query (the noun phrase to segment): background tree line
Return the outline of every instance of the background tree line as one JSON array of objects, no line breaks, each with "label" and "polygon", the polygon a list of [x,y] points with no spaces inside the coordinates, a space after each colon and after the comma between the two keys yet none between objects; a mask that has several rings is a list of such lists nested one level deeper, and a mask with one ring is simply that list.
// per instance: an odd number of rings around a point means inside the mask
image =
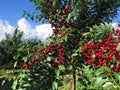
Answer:
[{"label": "background tree line", "polygon": [[[31,48],[34,47],[36,45],[38,45],[42,43],[41,40],[40,40],[36,37],[37,38],[33,38],[27,39],[23,38],[23,34],[25,34],[21,31],[17,29],[19,28],[16,28],[13,34],[14,35],[11,35],[7,33],[5,33],[5,38],[0,41],[0,66],[3,67],[4,65],[4,68],[13,68],[14,61],[15,63],[14,57],[17,53],[18,48],[22,47],[24,47],[22,46]],[[22,53],[24,56],[26,52],[22,52]],[[21,59],[21,57],[18,58]]]}]

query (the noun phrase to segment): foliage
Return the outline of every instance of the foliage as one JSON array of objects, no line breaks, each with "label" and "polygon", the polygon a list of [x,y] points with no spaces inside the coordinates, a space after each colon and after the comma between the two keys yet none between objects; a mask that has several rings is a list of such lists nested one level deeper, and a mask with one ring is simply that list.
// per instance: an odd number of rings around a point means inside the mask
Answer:
[{"label": "foliage", "polygon": [[104,39],[108,38],[109,34],[111,34],[115,31],[113,31],[111,26],[109,25],[100,25],[98,26],[97,25],[93,26],[91,29],[90,27],[90,31],[83,34],[83,36],[84,36],[86,41],[92,41],[94,43],[101,43],[103,39]]},{"label": "foliage", "polygon": [[[99,89],[103,88],[104,89],[113,87],[115,85],[119,90],[119,82],[117,85],[116,82],[118,82],[118,78],[113,79],[113,75],[115,74],[119,76],[118,74],[114,73],[112,76],[111,71],[107,70],[110,74],[110,77],[105,75],[104,77],[104,71],[100,71],[105,69],[96,67],[90,66],[84,61],[88,61],[88,58],[85,57],[84,54],[88,55],[87,50],[89,50],[90,48],[90,56],[96,50],[94,50],[93,46],[96,46],[89,42],[90,41],[100,44],[106,42],[103,40],[109,40],[111,44],[107,44],[109,45],[113,44],[115,51],[116,49],[119,53],[119,43],[116,43],[117,41],[114,42],[113,38],[111,38],[113,33],[111,27],[112,26],[100,25],[107,22],[110,23],[111,19],[115,17],[117,13],[117,11],[120,6],[120,1],[118,0],[63,0],[30,0],[30,1],[35,3],[36,9],[35,13],[31,14],[25,12],[32,20],[34,19],[37,21],[44,19],[46,22],[51,24],[54,29],[53,30],[53,34],[50,38],[50,42],[44,45],[39,45],[36,47],[30,48],[32,47],[20,48],[19,47],[18,52],[16,60],[18,60],[19,56],[21,57],[22,55],[25,64],[24,69],[22,68],[20,73],[19,74],[15,76],[13,85],[14,85],[13,89],[17,89],[17,87],[20,88],[30,90],[30,89],[53,90],[57,90],[60,86],[65,85],[62,81],[64,76],[70,73],[72,73],[71,74],[73,78],[73,87],[72,85],[73,90],[80,89],[80,90],[91,89],[95,89],[95,88]],[[97,62],[99,58],[91,57],[96,59],[95,60],[95,64],[99,65],[100,62]],[[115,61],[115,65],[116,65],[120,66],[116,56]],[[86,47],[85,52],[83,51],[84,47],[83,45],[85,45],[88,44]],[[94,48],[98,50],[103,48],[102,44],[99,48]],[[103,55],[104,56],[110,53],[106,51]],[[23,55],[19,52],[27,52],[25,53],[27,54]],[[78,84],[76,84],[76,79],[78,79]],[[112,55],[114,56],[117,54],[113,53]],[[105,57],[106,61],[109,59]],[[106,62],[108,65],[109,66],[109,62]],[[103,49],[102,53],[105,50]],[[78,75],[78,77],[75,76]],[[108,81],[104,81],[107,80],[108,79]],[[83,48],[80,47],[82,46]],[[93,49],[92,51],[91,48]],[[91,66],[91,61],[90,64]],[[88,66],[83,66],[86,65]],[[101,67],[103,66],[102,64]],[[118,72],[119,74],[119,69]]]},{"label": "foliage", "polygon": [[106,67],[102,67],[98,69],[97,69],[94,67],[88,66],[84,66],[83,68],[78,71],[78,79],[77,90],[86,90],[84,89],[89,90],[87,89],[95,90],[93,89],[100,90],[109,90],[107,89],[114,90],[119,90],[120,88],[120,84],[119,80],[120,80],[119,76],[120,78],[119,74],[117,74],[111,71]]},{"label": "foliage", "polygon": [[23,33],[21,32],[17,29],[15,29],[14,34],[12,36],[8,34],[7,33],[5,39],[1,40],[0,43],[0,65],[7,63],[13,62],[14,61],[13,57],[17,52],[18,46],[19,48],[22,44],[22,39]]},{"label": "foliage", "polygon": [[[65,54],[67,53],[65,48],[64,48],[58,44],[51,43],[40,47],[40,45],[35,46],[32,50],[29,47],[27,48],[22,47],[18,49],[18,54],[20,54],[20,52],[30,52],[25,54],[28,55],[24,57],[23,54],[17,56],[21,56],[22,55],[23,57],[24,63],[25,61],[24,70],[22,67],[21,72],[20,72],[15,76],[13,86],[15,82],[16,83],[16,87],[14,87],[14,89],[19,88],[30,90],[35,89],[51,89],[55,90],[55,88],[65,89],[70,88],[70,86],[73,81],[73,77],[67,82],[68,79],[62,78],[64,77],[67,75],[68,75],[74,70],[75,66],[77,71],[76,76],[77,74],[76,83],[77,83],[76,88],[77,90],[92,89],[96,89],[96,88],[100,89],[102,88],[106,90],[106,88],[111,88],[115,90],[119,90],[119,74],[113,72],[108,69],[109,65],[113,65],[109,62],[103,62],[107,64],[103,65],[105,64],[98,65],[100,64],[99,60],[95,57],[95,61],[94,61],[98,66],[99,67],[96,67],[94,64],[95,63],[89,63],[90,62],[89,57],[88,60],[89,62],[85,63],[84,61],[87,60],[84,55],[87,54],[89,50],[93,49],[98,46],[96,44],[101,45],[100,48],[96,48],[96,50],[98,50],[104,46],[105,42],[110,41],[108,42],[112,44],[111,45],[115,46],[115,50],[118,47],[119,33],[120,32],[115,30],[115,33],[111,34],[108,34],[112,32],[112,31],[108,29],[99,29],[101,26],[100,27],[96,26],[99,28],[94,32],[101,31],[102,35],[105,35],[106,33],[106,37],[103,37],[99,39],[103,42],[99,42],[99,40],[93,43],[89,42],[87,43],[83,46],[81,47],[80,45],[79,47],[71,56],[71,58],[75,59],[75,61],[73,61],[73,64],[66,60],[69,60],[67,55]],[[117,71],[115,72],[119,72],[119,62],[116,58],[114,67],[116,65]],[[92,65],[92,67],[90,66],[85,66],[81,64]],[[104,55],[107,55],[108,51],[104,52]],[[90,39],[93,39],[98,37],[100,37],[96,35],[96,37]],[[106,61],[111,59],[105,58],[103,58],[107,60]],[[107,30],[108,30],[109,33],[104,32]],[[111,52],[114,56],[115,54]],[[108,66],[106,67],[102,67],[102,66]],[[106,73],[110,73],[108,74],[106,76]],[[115,75],[116,75],[114,78],[112,77]],[[113,57],[115,58],[116,57],[117,59],[117,56]],[[105,45],[109,45],[108,43]],[[93,54],[92,57],[90,58],[93,58]],[[102,68],[97,69],[100,67]],[[71,77],[73,74],[72,72]],[[86,34],[86,35],[90,36],[87,34]],[[97,81],[101,80],[100,81],[100,82]],[[94,31],[94,26],[93,29]],[[118,35],[118,36],[114,36],[117,35]],[[85,51],[88,50],[87,52]],[[35,87],[32,86],[34,85]],[[108,76],[109,74],[109,78]]]},{"label": "foliage", "polygon": [[[30,13],[25,12],[25,16],[26,14],[29,18],[30,16],[32,20],[34,20],[38,21],[42,19],[50,19],[50,23],[53,24],[57,23],[58,24],[60,25],[65,23],[62,22],[66,22],[66,19],[71,21],[71,24],[74,26],[76,26],[76,24],[80,25],[81,27],[92,26],[96,24],[99,24],[111,21],[117,14],[118,6],[119,8],[120,4],[119,0],[87,0],[55,0],[30,0],[32,3],[33,1],[36,7],[36,11],[31,15]],[[64,20],[61,20],[62,19]]]},{"label": "foliage", "polygon": [[[26,88],[26,89],[31,90],[35,89],[37,88],[32,86],[34,85],[33,84],[36,86],[38,86],[39,89],[40,87],[39,88],[38,82],[34,82],[31,80],[35,78],[32,77],[34,77],[34,73],[32,76],[32,71],[29,75],[29,71],[23,70],[23,68],[27,67],[26,64],[23,63],[27,63],[29,58],[31,58],[32,54],[31,52],[35,51],[38,47],[43,45],[43,44],[39,39],[35,38],[36,39],[31,39],[27,40],[23,39],[25,41],[22,41],[23,45],[21,47],[17,48],[17,52],[18,53],[14,54],[13,58],[15,63],[14,64],[13,66],[12,64],[12,68],[14,68],[11,73],[8,74],[14,75],[13,76],[9,78],[10,77],[6,77],[6,83],[8,78],[11,82],[13,82],[12,90],[13,88],[13,90]],[[41,63],[41,67],[42,67],[46,70],[46,67],[48,66],[43,66]],[[43,74],[43,76],[46,75],[46,72]],[[7,74],[7,71],[4,72]],[[35,73],[34,70],[33,72]],[[2,75],[3,77],[3,74]]]},{"label": "foliage", "polygon": [[[17,59],[19,63],[18,67],[20,68],[20,66],[23,62],[21,59],[24,57],[22,56],[26,56],[28,52],[28,48],[29,46],[29,50],[30,49],[38,45],[42,45],[43,42],[40,42],[42,41],[37,38],[28,39],[24,39],[23,36],[23,32],[19,31],[21,30],[15,29],[14,33],[12,34],[14,35],[10,35],[6,33],[6,38],[0,41],[0,65],[2,65],[1,68],[3,67],[4,69],[6,68],[10,69],[8,68],[14,68],[13,65],[16,59]],[[27,49],[27,50],[21,51],[21,49]]]},{"label": "foliage", "polygon": [[[83,68],[79,68],[79,70],[77,72],[76,77],[77,75],[76,81],[77,85],[75,86],[77,87],[76,90],[90,90],[88,89],[95,90],[109,90],[107,89],[114,90],[119,90],[120,88],[120,81],[119,83],[120,78],[119,74],[115,73],[111,71],[106,67],[104,67],[97,69],[95,67],[87,66],[83,65],[85,66]],[[62,86],[59,87],[58,90],[66,90],[71,89],[73,81],[72,75],[69,74],[69,75],[64,76],[64,80],[62,82]]]}]

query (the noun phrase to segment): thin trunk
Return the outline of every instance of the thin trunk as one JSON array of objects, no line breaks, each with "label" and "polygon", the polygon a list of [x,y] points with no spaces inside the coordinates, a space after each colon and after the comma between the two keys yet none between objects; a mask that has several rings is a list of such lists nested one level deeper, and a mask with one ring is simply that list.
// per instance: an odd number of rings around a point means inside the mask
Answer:
[{"label": "thin trunk", "polygon": [[76,90],[76,70],[74,69],[73,73],[74,85],[74,90]]},{"label": "thin trunk", "polygon": [[76,70],[74,68],[73,72],[73,76],[72,89],[70,90],[76,90]]}]

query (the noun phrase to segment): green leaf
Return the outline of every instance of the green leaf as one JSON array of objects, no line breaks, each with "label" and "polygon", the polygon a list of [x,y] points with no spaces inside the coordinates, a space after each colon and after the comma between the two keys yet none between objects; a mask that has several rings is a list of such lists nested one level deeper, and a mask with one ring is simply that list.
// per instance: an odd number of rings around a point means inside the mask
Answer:
[{"label": "green leaf", "polygon": [[12,88],[13,90],[17,90],[16,89],[18,82],[16,79],[13,83]]},{"label": "green leaf", "polygon": [[68,40],[68,36],[66,34],[64,38],[65,40],[66,42]]},{"label": "green leaf", "polygon": [[98,39],[98,42],[101,43],[103,41],[100,39]]},{"label": "green leaf", "polygon": [[17,65],[18,61],[17,60],[14,64],[14,69]]},{"label": "green leaf", "polygon": [[98,86],[102,85],[105,81],[106,80],[101,78],[103,77],[97,77],[96,83]]},{"label": "green leaf", "polygon": [[61,77],[60,76],[60,70],[59,69],[55,71],[56,75],[56,79],[58,79],[58,81]]},{"label": "green leaf", "polygon": [[96,56],[94,55],[92,55],[92,59],[95,60]]},{"label": "green leaf", "polygon": [[120,42],[117,46],[116,50],[119,51],[120,51]]},{"label": "green leaf", "polygon": [[119,85],[120,83],[120,74],[119,73],[115,73],[114,71],[114,76],[118,81]]},{"label": "green leaf", "polygon": [[14,56],[13,57],[14,60],[18,60],[18,58],[22,55],[18,54]]},{"label": "green leaf", "polygon": [[74,70],[73,69],[73,66],[71,64],[67,69],[70,71]]},{"label": "green leaf", "polygon": [[28,84],[24,84],[24,87],[30,87],[32,85]]},{"label": "green leaf", "polygon": [[82,51],[82,49],[80,48],[75,52],[77,52],[81,53]]},{"label": "green leaf", "polygon": [[6,81],[7,80],[3,80],[1,85],[4,85]]},{"label": "green leaf", "polygon": [[74,57],[78,55],[78,54],[79,53],[75,53],[71,55]]},{"label": "green leaf", "polygon": [[59,70],[64,71],[65,70],[65,66],[64,65],[60,65],[59,68]]},{"label": "green leaf", "polygon": [[56,4],[55,0],[54,0],[52,4],[53,8]]},{"label": "green leaf", "polygon": [[47,63],[47,66],[51,68],[51,64],[49,63]]},{"label": "green leaf", "polygon": [[47,57],[47,61],[51,61],[51,57]]},{"label": "green leaf", "polygon": [[27,60],[27,56],[23,57],[24,62],[28,61]]},{"label": "green leaf", "polygon": [[67,21],[68,23],[71,17],[71,13],[70,13],[67,18]]},{"label": "green leaf", "polygon": [[19,52],[23,50],[25,46],[23,46],[19,48],[18,49]]},{"label": "green leaf", "polygon": [[114,84],[112,82],[108,82],[106,83],[102,86],[105,90],[112,87]]},{"label": "green leaf", "polygon": [[86,32],[88,33],[84,33],[83,36],[87,36],[90,35],[90,32]]},{"label": "green leaf", "polygon": [[52,84],[52,90],[57,90],[58,88],[58,83],[54,81]]}]

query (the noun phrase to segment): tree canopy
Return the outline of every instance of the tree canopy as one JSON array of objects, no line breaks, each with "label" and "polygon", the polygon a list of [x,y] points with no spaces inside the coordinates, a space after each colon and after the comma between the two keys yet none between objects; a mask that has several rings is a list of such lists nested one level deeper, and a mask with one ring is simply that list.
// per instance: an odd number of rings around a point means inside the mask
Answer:
[{"label": "tree canopy", "polygon": [[[112,21],[112,19],[116,17],[118,9],[120,6],[120,1],[118,0],[29,0],[34,3],[36,7],[36,11],[34,12],[30,15],[28,14],[31,18],[32,19],[38,21],[42,19],[46,19],[48,23],[50,23],[55,27],[56,25],[54,24],[62,25],[60,24],[65,24],[61,26],[68,26],[67,24],[71,25],[71,23],[77,24],[76,26],[78,25],[80,27],[92,26],[96,24],[98,24],[98,25],[102,23],[108,22],[108,23]],[[68,23],[65,23],[66,22]]]},{"label": "tree canopy", "polygon": [[[18,76],[14,78],[13,88],[16,89],[18,84],[18,88],[35,89],[39,89],[58,90],[59,86],[63,86],[64,89],[59,90],[63,90],[66,88],[62,82],[65,76],[69,74],[72,75],[72,86],[73,90],[89,90],[89,89],[93,90],[97,88],[98,90],[102,88],[103,89],[106,84],[110,86],[115,84],[113,84],[111,77],[107,77],[112,71],[119,72],[120,69],[119,64],[120,51],[119,53],[120,45],[120,40],[119,36],[120,34],[119,30],[116,30],[115,33],[112,31],[112,27],[109,25],[105,25],[105,23],[111,23],[112,19],[116,17],[118,9],[120,6],[120,0],[29,0],[34,3],[36,7],[36,11],[31,13],[27,12],[23,13],[33,20],[37,21],[41,20],[51,24],[53,28],[53,34],[49,37],[50,41],[42,45],[41,44],[34,48],[30,44],[30,48],[24,49],[24,47],[20,48],[18,54],[18,56],[20,52],[28,51],[26,56],[22,55],[24,62],[24,68]],[[119,89],[120,88],[116,83],[116,87]],[[78,84],[76,84],[76,80],[78,80]],[[99,86],[99,80],[101,81]],[[77,74],[79,76],[76,78]],[[98,69],[102,67],[102,69]],[[118,80],[115,82],[119,82]],[[110,82],[109,85],[108,81]],[[104,77],[101,76],[104,75]],[[114,88],[114,86],[111,87]]]}]

